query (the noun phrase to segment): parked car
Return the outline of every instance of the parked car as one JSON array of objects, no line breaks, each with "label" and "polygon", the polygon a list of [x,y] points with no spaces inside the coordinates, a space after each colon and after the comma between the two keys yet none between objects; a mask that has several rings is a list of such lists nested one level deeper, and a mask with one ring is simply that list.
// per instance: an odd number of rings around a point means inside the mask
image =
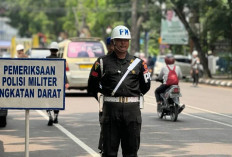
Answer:
[{"label": "parked car", "polygon": [[[190,77],[191,63],[191,59],[186,56],[180,55],[174,55],[176,61],[175,62],[176,66],[177,64],[181,69],[183,76],[183,78],[187,78]],[[154,68],[153,77],[157,77],[159,74],[163,66],[166,66],[165,61],[165,56],[163,55],[159,55],[161,56],[157,56],[157,58]]]},{"label": "parked car", "polygon": [[26,56],[27,54],[29,58],[45,58],[51,54],[50,50],[47,48],[32,48],[25,52]]},{"label": "parked car", "polygon": [[104,41],[99,38],[81,38],[75,37],[77,38],[71,38],[66,40],[59,43],[59,46],[58,57],[66,59],[66,73],[67,79],[69,83],[69,89],[78,89],[82,90],[87,89],[88,85],[88,80],[91,68],[98,57],[103,56],[107,53],[107,50]]},{"label": "parked car", "polygon": [[4,52],[1,57],[4,58],[11,58],[11,54],[8,52]]},{"label": "parked car", "polygon": [[174,55],[176,62],[175,60],[176,65],[178,65],[181,69],[183,76],[183,78],[188,78],[190,77],[191,63],[191,59],[189,57],[181,55]]}]

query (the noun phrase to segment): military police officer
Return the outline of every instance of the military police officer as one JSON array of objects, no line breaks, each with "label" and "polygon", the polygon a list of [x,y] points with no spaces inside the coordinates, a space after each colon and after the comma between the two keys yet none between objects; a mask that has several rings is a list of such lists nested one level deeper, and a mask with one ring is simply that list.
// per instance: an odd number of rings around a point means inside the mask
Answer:
[{"label": "military police officer", "polygon": [[113,41],[112,43],[111,37],[108,37],[106,41],[106,45],[108,53],[106,54],[109,54],[113,52],[114,48]]},{"label": "military police officer", "polygon": [[97,95],[98,91],[104,95],[101,100],[103,103],[103,115],[101,119],[102,123],[103,141],[103,150],[102,157],[116,157],[117,155],[120,142],[121,144],[123,157],[136,157],[140,142],[141,120],[140,101],[140,97],[146,93],[150,88],[150,74],[146,64],[144,61],[128,54],[129,41],[131,38],[130,32],[128,28],[120,25],[113,29],[111,36],[114,46],[114,51],[110,54],[100,58],[94,63],[89,76],[88,92],[98,99]]},{"label": "military police officer", "polygon": [[[59,50],[59,46],[57,42],[52,42],[50,45],[50,49],[51,55],[46,57],[47,58],[59,58],[57,54]],[[51,113],[51,110],[47,110],[48,115],[49,117],[48,126],[52,126],[54,122],[55,123],[58,123],[58,118],[59,110],[53,110],[54,112],[54,121]],[[66,75],[65,74],[66,79],[65,80],[65,87],[66,89],[70,86],[69,85]]]}]

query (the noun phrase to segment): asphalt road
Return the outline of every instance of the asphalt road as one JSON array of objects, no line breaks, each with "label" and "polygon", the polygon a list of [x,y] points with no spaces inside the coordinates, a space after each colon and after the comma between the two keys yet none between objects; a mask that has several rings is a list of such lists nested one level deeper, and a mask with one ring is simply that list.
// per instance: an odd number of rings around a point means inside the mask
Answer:
[{"label": "asphalt road", "polygon": [[[160,84],[156,82],[152,82],[152,87],[145,97],[145,107],[142,111],[143,123],[142,121],[141,143],[138,155],[142,157],[150,156],[163,157],[232,157],[232,92],[231,88],[227,88],[204,85],[198,87],[194,87],[189,83],[180,83],[182,96],[181,103],[186,104],[186,109],[179,116],[177,122],[172,122],[168,116],[166,119],[158,119],[156,112],[156,107],[154,95],[154,90]],[[95,99],[86,95],[84,91],[69,91],[66,96],[66,109],[60,112],[59,119],[59,124],[49,127],[47,124],[47,117],[45,111],[30,111],[30,157],[84,157],[99,156],[97,147],[98,143],[100,129],[98,119],[98,104]],[[23,157],[25,144],[25,111],[17,110],[10,110],[8,114],[8,125],[4,128],[0,128],[0,157]],[[121,149],[118,156],[121,157]]]}]

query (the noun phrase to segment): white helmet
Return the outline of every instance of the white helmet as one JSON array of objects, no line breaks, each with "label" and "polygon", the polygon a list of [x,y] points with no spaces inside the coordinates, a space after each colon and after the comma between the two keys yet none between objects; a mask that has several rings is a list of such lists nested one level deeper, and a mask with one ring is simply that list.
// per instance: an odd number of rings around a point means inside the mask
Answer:
[{"label": "white helmet", "polygon": [[23,50],[24,50],[24,46],[22,44],[18,44],[16,47],[16,51]]},{"label": "white helmet", "polygon": [[192,55],[198,55],[198,51],[194,50],[192,53]]},{"label": "white helmet", "polygon": [[111,39],[131,39],[131,35],[129,29],[127,27],[120,25],[118,26],[116,26],[113,30],[111,34]]},{"label": "white helmet", "polygon": [[56,42],[52,42],[50,45],[50,49],[54,49],[58,50],[59,48],[58,43]]}]

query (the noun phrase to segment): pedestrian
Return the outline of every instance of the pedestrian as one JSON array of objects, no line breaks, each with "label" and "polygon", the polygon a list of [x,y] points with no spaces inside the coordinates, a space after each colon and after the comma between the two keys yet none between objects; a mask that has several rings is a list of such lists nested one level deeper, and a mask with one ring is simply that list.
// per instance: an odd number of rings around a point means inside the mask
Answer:
[{"label": "pedestrian", "polygon": [[99,99],[101,104],[103,101],[103,114],[101,118],[103,138],[103,148],[102,157],[116,157],[118,152],[120,141],[121,143],[122,153],[124,157],[137,157],[137,151],[139,150],[140,142],[141,120],[140,99],[142,103],[141,95],[144,95],[150,88],[150,75],[146,63],[142,60],[128,53],[129,41],[131,38],[130,32],[128,28],[120,25],[114,28],[111,35],[111,39],[114,45],[114,51],[110,54],[99,58],[94,64],[91,70],[88,83],[88,92],[98,100],[97,93],[99,92],[105,95]]},{"label": "pedestrian", "polygon": [[106,41],[106,44],[108,53],[106,54],[109,54],[113,52],[114,48],[113,41],[112,42],[111,37],[108,37]]},{"label": "pedestrian", "polygon": [[[50,49],[51,55],[46,57],[47,58],[59,58],[57,55],[59,48],[58,43],[56,42],[52,42],[50,46]],[[58,123],[58,118],[59,110],[53,110],[54,114],[54,120],[52,114],[51,115],[51,110],[47,110],[48,115],[49,117],[48,126],[52,126],[54,122],[55,123]],[[70,86],[69,85],[66,77],[65,82],[65,87],[66,89]]]},{"label": "pedestrian", "polygon": [[147,63],[150,74],[151,72],[151,78],[153,75],[153,71],[155,63],[152,57],[150,56],[149,55]]},{"label": "pedestrian", "polygon": [[[112,53],[114,49],[113,41],[112,43],[111,37],[109,37],[106,39],[106,42],[107,52],[108,50],[107,55],[108,55]],[[98,148],[100,151],[101,153],[103,150],[103,133],[101,128],[100,132],[100,136],[99,141]],[[102,129],[102,124],[101,119],[103,114],[102,110],[100,111],[99,112],[99,120],[100,126]],[[101,96],[103,96],[102,93]]]},{"label": "pedestrian", "polygon": [[16,47],[17,54],[17,58],[28,58],[28,57],[24,52],[24,46],[22,44],[18,44]]},{"label": "pedestrian", "polygon": [[145,54],[146,53],[139,53],[139,58],[141,58],[147,65],[148,61],[146,57]]},{"label": "pedestrian", "polygon": [[195,88],[198,84],[199,80],[199,72],[200,64],[200,60],[198,56],[198,51],[194,50],[192,53],[191,69],[191,70],[190,72],[193,78],[193,86],[195,86]]},{"label": "pedestrian", "polygon": [[[166,66],[162,67],[162,68],[159,75],[156,79],[157,80],[162,80],[163,83],[158,87],[156,88],[155,93],[156,100],[158,108],[159,111],[162,105],[162,99],[160,95],[160,94],[165,92],[171,85],[178,85],[179,81],[182,77],[182,73],[180,67],[175,65],[175,59],[173,55],[172,54],[168,54],[165,56],[165,60]],[[169,75],[172,70],[174,73],[174,75]]]}]

